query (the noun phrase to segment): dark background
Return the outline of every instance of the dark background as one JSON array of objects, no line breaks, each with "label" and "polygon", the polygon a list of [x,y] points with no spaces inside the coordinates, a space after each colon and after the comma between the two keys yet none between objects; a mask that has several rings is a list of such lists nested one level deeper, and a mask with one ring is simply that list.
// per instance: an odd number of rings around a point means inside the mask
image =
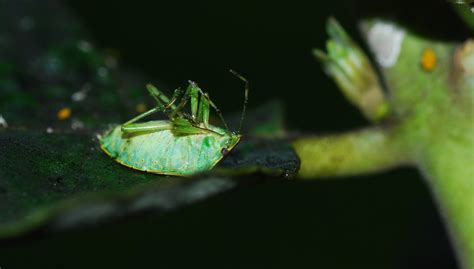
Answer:
[{"label": "dark background", "polygon": [[[131,267],[148,263],[158,268],[200,266],[214,268],[306,268],[456,268],[444,228],[428,191],[417,171],[405,168],[392,172],[335,181],[299,182],[279,182],[260,185],[254,188],[235,191],[161,217],[133,218],[99,228],[25,240],[0,249],[1,268],[48,268]],[[310,52],[313,47],[323,48],[327,37],[324,27],[327,16],[335,16],[357,40],[357,19],[375,14],[396,19],[424,34],[437,38],[462,41],[469,34],[445,1],[283,1],[278,3],[270,1],[93,1],[69,0],[68,4],[88,28],[99,47],[117,50],[122,63],[161,81],[171,89],[185,84],[188,79],[194,80],[207,90],[225,113],[240,109],[242,101],[241,83],[228,73],[229,67],[237,70],[251,81],[250,107],[256,106],[270,99],[281,99],[286,107],[287,125],[290,130],[319,133],[337,132],[365,126],[367,122],[345,99],[332,82],[324,74]]]}]

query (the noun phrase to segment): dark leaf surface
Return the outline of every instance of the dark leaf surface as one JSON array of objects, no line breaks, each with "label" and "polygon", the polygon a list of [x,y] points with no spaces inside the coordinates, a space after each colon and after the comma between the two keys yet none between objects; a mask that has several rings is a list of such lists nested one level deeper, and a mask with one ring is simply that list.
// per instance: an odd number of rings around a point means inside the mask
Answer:
[{"label": "dark leaf surface", "polygon": [[[284,136],[283,111],[281,104],[277,101],[250,107],[243,127],[244,139],[214,171],[188,179],[143,173],[121,166],[108,157],[99,149],[96,135],[104,130],[108,124],[120,123],[138,114],[137,104],[149,108],[154,104],[143,86],[148,82],[157,82],[123,69],[114,53],[95,46],[84,28],[59,1],[51,0],[42,1],[20,0],[16,1],[0,1],[0,116],[7,122],[0,125],[0,239],[13,238],[35,231],[56,231],[93,225],[142,212],[159,213],[172,210],[232,189],[244,183],[254,183],[266,176],[294,176],[299,166],[299,161],[289,144],[276,138]],[[240,113],[228,118],[232,127],[236,129],[240,120]],[[63,108],[70,109],[71,115],[61,120],[57,113]],[[157,86],[166,92],[172,92],[158,82]],[[49,16],[52,11],[59,16]]]},{"label": "dark leaf surface", "polygon": [[93,134],[31,132],[21,131],[2,131],[0,135],[0,208],[0,237],[5,238],[21,235],[34,230],[54,231],[97,224],[117,218],[142,212],[159,213],[175,209],[180,207],[232,189],[240,185],[259,182],[266,175],[293,176],[298,169],[299,161],[289,144],[280,141],[259,139],[243,141],[225,160],[216,171],[186,179],[138,172],[120,165],[105,155],[98,147],[98,142]]}]

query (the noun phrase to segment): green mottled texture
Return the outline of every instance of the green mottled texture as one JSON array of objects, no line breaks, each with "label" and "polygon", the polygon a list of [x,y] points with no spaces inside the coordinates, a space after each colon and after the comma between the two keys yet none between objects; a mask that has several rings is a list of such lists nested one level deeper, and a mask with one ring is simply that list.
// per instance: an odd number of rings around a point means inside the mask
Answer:
[{"label": "green mottled texture", "polygon": [[[379,126],[369,128],[340,135],[302,138],[295,141],[294,146],[301,159],[302,165],[299,175],[303,178],[313,178],[323,176],[344,176],[372,172],[401,165],[413,165],[422,171],[437,201],[450,233],[461,264],[463,268],[474,268],[474,41],[467,41],[463,44],[447,43],[422,37],[391,22],[382,22],[385,25],[404,33],[400,53],[393,65],[380,65],[388,90],[386,99],[390,107],[390,113]],[[362,29],[376,55],[378,45],[370,42],[371,31],[376,24],[381,25],[380,19],[364,22]],[[426,48],[432,49],[437,58],[433,69],[423,67],[421,63]],[[386,37],[377,39],[387,41]]]},{"label": "green mottled texture", "polygon": [[[210,132],[203,134],[181,135],[175,135],[172,130],[166,130],[143,133],[124,135],[121,130],[121,126],[117,126],[103,137],[100,139],[101,147],[104,151],[118,162],[126,166],[136,169],[149,172],[161,174],[180,175],[190,175],[195,173],[212,169],[223,157],[222,149],[226,148],[229,152],[238,142],[241,136],[231,135],[220,135]],[[226,132],[220,129],[221,134]]]}]

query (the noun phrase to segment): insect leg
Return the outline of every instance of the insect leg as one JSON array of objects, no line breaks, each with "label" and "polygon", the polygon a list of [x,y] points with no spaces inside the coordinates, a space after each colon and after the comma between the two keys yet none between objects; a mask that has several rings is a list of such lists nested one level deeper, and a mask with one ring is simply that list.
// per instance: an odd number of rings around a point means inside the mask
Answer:
[{"label": "insect leg", "polygon": [[174,91],[173,97],[171,100],[163,93],[154,86],[151,84],[147,84],[146,87],[150,94],[155,100],[157,103],[158,107],[162,108],[163,113],[167,108],[176,109],[176,107],[174,104],[181,92],[179,88]]},{"label": "insect leg", "polygon": [[[196,85],[194,82],[190,82],[190,83],[185,92],[180,102],[173,110],[169,115],[170,119],[173,119],[177,117],[175,116],[183,116],[185,115],[182,111],[187,103],[190,99],[193,100],[193,96],[197,95],[196,94]],[[195,121],[195,114],[194,114],[192,115],[191,116],[191,120]],[[197,111],[197,102],[193,101],[195,102],[196,109]]]},{"label": "insect leg", "polygon": [[125,130],[129,127],[128,126],[141,119],[147,116],[157,112],[161,111],[161,108],[159,107],[155,107],[135,117],[128,121],[123,124],[122,125],[122,131],[127,131]]},{"label": "insect leg", "polygon": [[170,108],[173,110],[177,108],[176,107],[175,103],[179,97],[182,93],[181,89],[180,88],[176,88],[174,92],[171,100],[166,106],[165,109]]},{"label": "insect leg", "polygon": [[182,135],[203,134],[211,132],[219,135],[223,135],[212,130],[193,125],[191,122],[185,119],[181,118],[177,118],[173,120],[173,128],[172,130],[174,134],[178,135]]},{"label": "insect leg", "polygon": [[165,95],[154,86],[151,84],[147,84],[146,87],[150,95],[154,98],[157,103],[157,107],[161,110],[164,110],[164,104],[168,103],[169,101],[168,97]]},{"label": "insect leg", "polygon": [[[207,102],[207,104],[211,106],[216,112],[224,125],[225,129],[230,132],[230,130],[228,127],[228,126],[225,121],[221,111],[217,107],[211,100],[208,94],[203,92],[200,88],[197,88],[201,94],[201,96],[205,96],[205,98]],[[207,112],[207,121],[209,117],[209,110]],[[209,106],[207,107],[209,108]]]},{"label": "insect leg", "polygon": [[141,132],[149,132],[165,130],[169,130],[173,128],[173,124],[169,121],[151,121],[149,122],[137,123],[133,123],[125,125],[122,125],[122,129],[121,127],[122,132],[126,133],[127,134]]},{"label": "insect leg", "polygon": [[194,120],[196,120],[197,113],[198,111],[199,99],[199,95],[200,91],[202,93],[201,89],[199,88],[195,82],[190,81],[190,87],[189,96],[191,103],[191,115]]},{"label": "insect leg", "polygon": [[208,127],[209,117],[209,113],[210,109],[209,104],[209,97],[207,93],[205,94],[201,94],[199,103],[199,107],[197,113],[197,120],[198,122],[202,122],[206,128]]}]

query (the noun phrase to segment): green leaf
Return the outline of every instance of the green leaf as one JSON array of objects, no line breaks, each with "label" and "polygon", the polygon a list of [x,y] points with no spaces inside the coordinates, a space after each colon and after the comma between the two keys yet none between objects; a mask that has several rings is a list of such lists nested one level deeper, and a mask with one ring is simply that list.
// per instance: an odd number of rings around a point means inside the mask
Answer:
[{"label": "green leaf", "polygon": [[148,212],[156,214],[170,211],[232,189],[248,182],[257,183],[263,178],[276,175],[294,176],[298,169],[299,159],[287,142],[261,139],[245,140],[228,156],[218,169],[189,179],[144,173],[121,166],[105,155],[98,147],[98,143],[93,134],[31,132],[21,131],[2,131],[0,135],[0,199],[0,239],[15,238],[35,231],[52,232],[99,224],[133,214]]}]

